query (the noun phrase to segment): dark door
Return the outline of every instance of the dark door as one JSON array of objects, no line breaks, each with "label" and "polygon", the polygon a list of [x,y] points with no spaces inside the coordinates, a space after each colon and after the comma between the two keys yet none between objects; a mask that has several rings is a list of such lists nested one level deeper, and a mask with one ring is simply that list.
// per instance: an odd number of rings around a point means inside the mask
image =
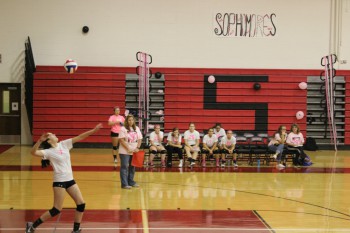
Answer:
[{"label": "dark door", "polygon": [[0,83],[0,144],[21,144],[21,135],[21,83]]}]

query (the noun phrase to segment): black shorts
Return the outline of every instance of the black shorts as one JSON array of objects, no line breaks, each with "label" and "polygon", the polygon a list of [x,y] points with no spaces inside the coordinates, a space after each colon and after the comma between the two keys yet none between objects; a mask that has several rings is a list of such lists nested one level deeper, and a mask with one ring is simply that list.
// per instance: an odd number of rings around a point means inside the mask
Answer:
[{"label": "black shorts", "polygon": [[58,187],[67,189],[75,184],[76,184],[75,180],[70,180],[72,181],[58,182],[53,182],[53,187]]},{"label": "black shorts", "polygon": [[119,133],[117,133],[111,132],[111,137],[118,137],[119,135]]},{"label": "black shorts", "polygon": [[[209,152],[207,149],[203,148],[202,151],[203,155],[204,154],[210,153]],[[219,154],[220,152],[218,148],[216,148],[213,152],[213,154]],[[213,147],[209,148],[212,149],[212,148]]]},{"label": "black shorts", "polygon": [[[228,154],[229,152],[229,151],[225,149],[221,149],[221,153],[224,153]],[[234,148],[233,153],[236,153],[236,150]]]}]

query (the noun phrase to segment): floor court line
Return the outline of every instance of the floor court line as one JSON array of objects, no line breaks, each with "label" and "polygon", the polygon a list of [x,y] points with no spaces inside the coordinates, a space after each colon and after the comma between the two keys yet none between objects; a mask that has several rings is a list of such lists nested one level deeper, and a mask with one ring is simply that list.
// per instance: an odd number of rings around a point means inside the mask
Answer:
[{"label": "floor court line", "polygon": [[[339,168],[319,167],[288,167],[283,169],[279,169],[274,166],[266,167],[249,167],[243,166],[238,168],[232,167],[227,167],[223,168],[211,167],[175,168],[149,168],[145,167],[136,169],[137,172],[176,172],[180,173],[185,172],[197,172],[201,173],[205,172],[209,173],[213,172],[214,173],[218,172],[219,173],[337,173],[346,174],[350,173],[350,167]],[[111,166],[72,166],[73,172],[120,172],[120,167],[115,168]],[[25,166],[17,165],[0,165],[0,171],[52,171],[52,167],[50,167],[43,169],[39,166],[23,165]]]},{"label": "floor court line", "polygon": [[[189,230],[214,231],[212,230],[219,231],[235,231],[239,232],[252,231],[260,231],[271,232],[271,229],[256,229],[236,228],[149,228],[149,230],[165,230],[169,231],[182,230]],[[277,228],[272,230],[287,232],[317,232],[326,230],[327,229],[321,228],[295,228],[291,229],[285,228]],[[89,227],[91,228],[82,228],[84,232],[86,231],[107,230],[144,230],[144,228],[93,228]],[[25,228],[0,228],[0,232],[7,231],[14,231],[25,230]],[[349,229],[339,228],[335,228],[331,229],[332,232],[336,231],[337,232],[349,232]],[[40,231],[51,231],[55,228],[40,228]],[[57,228],[57,230],[71,230],[71,228]]]},{"label": "floor court line", "polygon": [[142,221],[144,233],[149,233],[149,229],[148,218],[145,202],[144,196],[144,192],[142,188],[140,189],[141,193],[140,197],[141,201],[141,207],[142,207],[141,211]]},{"label": "floor court line", "polygon": [[259,220],[260,218],[260,222],[261,220],[262,222],[267,228],[271,230],[272,233],[276,233],[275,232],[271,227],[264,219],[256,210],[251,211],[256,215]]}]

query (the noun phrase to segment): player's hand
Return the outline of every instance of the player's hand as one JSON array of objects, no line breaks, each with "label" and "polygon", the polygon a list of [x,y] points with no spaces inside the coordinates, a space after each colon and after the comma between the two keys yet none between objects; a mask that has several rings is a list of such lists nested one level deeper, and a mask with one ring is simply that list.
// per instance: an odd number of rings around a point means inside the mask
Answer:
[{"label": "player's hand", "polygon": [[49,133],[43,133],[40,138],[40,142],[41,140],[42,142],[46,140],[47,140]]},{"label": "player's hand", "polygon": [[102,123],[100,123],[96,125],[94,129],[96,130],[94,131],[97,131],[103,127]]}]

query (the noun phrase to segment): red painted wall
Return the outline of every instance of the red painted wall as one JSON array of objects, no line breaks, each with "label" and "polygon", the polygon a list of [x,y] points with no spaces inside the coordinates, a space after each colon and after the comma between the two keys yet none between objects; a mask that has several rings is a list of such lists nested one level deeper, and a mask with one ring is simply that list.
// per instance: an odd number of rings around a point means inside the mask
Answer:
[{"label": "red painted wall", "polygon": [[[235,131],[254,130],[256,118],[259,118],[254,110],[226,110],[204,109],[205,83],[205,75],[224,76],[245,76],[264,75],[268,76],[268,81],[260,83],[262,88],[258,91],[253,89],[253,82],[223,82],[217,83],[216,96],[217,103],[268,103],[268,132],[271,136],[281,123],[288,126],[293,123],[298,123],[304,135],[306,135],[306,117],[298,121],[295,116],[296,111],[303,111],[306,115],[306,99],[307,91],[299,89],[298,84],[306,80],[308,76],[318,76],[322,70],[272,70],[254,69],[250,70],[240,69],[211,69],[189,68],[152,68],[153,73],[158,72],[165,74],[165,132],[169,131],[174,127],[179,127],[182,132],[187,129],[189,122],[195,122],[197,130],[202,131],[212,126],[217,122],[221,122],[225,129],[230,129]],[[38,66],[34,79],[34,108],[33,137],[35,141],[44,131],[51,131],[64,138],[70,137],[94,127],[97,122],[103,122],[105,126],[99,133],[87,139],[86,142],[110,142],[109,131],[107,124],[108,117],[113,113],[113,106],[119,105],[123,112],[125,105],[125,74],[135,74],[135,67],[80,67],[77,73],[69,75],[62,72],[62,67],[52,67]],[[350,117],[350,104],[346,104],[345,144],[350,145],[350,131],[349,127]],[[348,83],[350,79],[350,71],[337,71],[337,75],[346,77],[346,103],[349,103],[350,91]]]}]

